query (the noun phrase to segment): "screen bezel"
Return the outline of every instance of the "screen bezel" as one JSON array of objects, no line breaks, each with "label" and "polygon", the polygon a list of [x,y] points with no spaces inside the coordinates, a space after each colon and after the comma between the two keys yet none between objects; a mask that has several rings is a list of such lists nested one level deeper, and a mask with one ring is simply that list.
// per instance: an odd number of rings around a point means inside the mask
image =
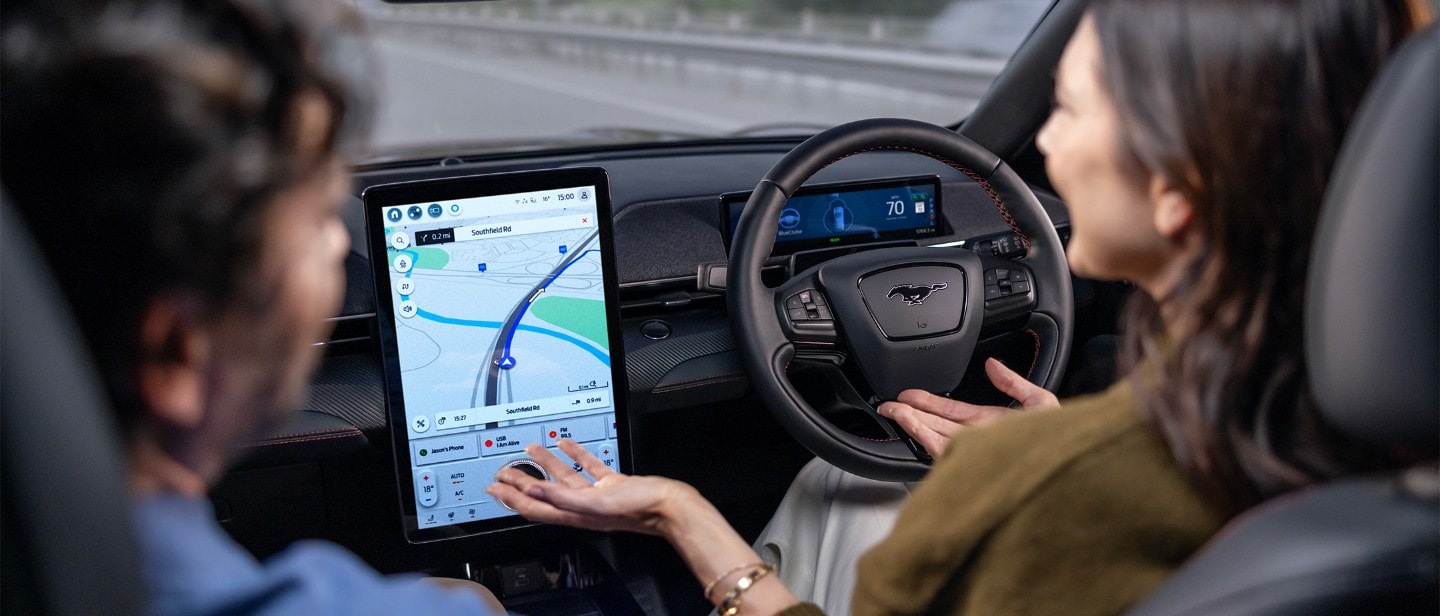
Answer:
[{"label": "screen bezel", "polygon": [[[888,232],[879,238],[870,237],[863,234],[841,235],[838,242],[820,242],[814,239],[788,242],[777,240],[772,248],[771,257],[786,256],[809,250],[919,239],[946,235],[949,229],[944,215],[941,178],[937,175],[917,175],[904,177],[803,185],[788,198],[802,197],[835,192],[855,192],[929,184],[934,194],[934,207],[936,218],[935,233],[919,235]],[[739,191],[721,194],[719,198],[719,225],[727,254],[733,240],[734,227],[732,223],[735,211],[742,211],[753,191]]]},{"label": "screen bezel", "polygon": [[[372,186],[362,193],[369,254],[386,254],[384,209],[392,206],[594,185],[596,216],[599,229],[601,264],[610,350],[612,394],[616,426],[617,458],[621,472],[631,473],[631,443],[626,398],[628,391],[623,358],[623,328],[620,320],[618,284],[608,174],[596,166],[423,180]],[[371,259],[371,273],[375,286],[376,320],[384,378],[388,423],[405,536],[410,543],[424,543],[496,532],[536,525],[516,514],[494,519],[419,529],[416,496],[410,457],[410,440],[403,396],[388,259]]]}]

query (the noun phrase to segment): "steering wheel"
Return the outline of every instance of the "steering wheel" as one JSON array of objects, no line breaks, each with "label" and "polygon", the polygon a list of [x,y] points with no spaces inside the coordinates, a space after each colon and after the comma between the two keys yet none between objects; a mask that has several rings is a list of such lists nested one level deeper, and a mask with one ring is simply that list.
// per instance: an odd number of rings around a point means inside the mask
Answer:
[{"label": "steering wheel", "polygon": [[[1063,374],[1073,335],[1073,300],[1069,272],[1060,238],[1035,194],[1001,158],[951,130],[923,122],[899,119],[868,119],[845,124],[817,134],[788,153],[761,180],[747,202],[735,233],[728,263],[727,301],[740,356],[758,395],[794,439],[837,468],[862,476],[887,481],[919,481],[930,469],[930,455],[892,422],[880,417],[868,403],[861,410],[875,417],[890,438],[878,440],[855,435],[832,424],[802,397],[785,373],[799,350],[845,350],[880,400],[894,400],[903,389],[916,388],[945,395],[959,385],[984,326],[987,332],[1028,330],[1036,342],[1036,361],[1029,378],[1038,385],[1054,390]],[[775,243],[779,216],[787,199],[816,172],[843,158],[871,151],[902,151],[924,155],[956,169],[978,183],[1025,248],[1024,256],[1014,260],[958,248],[882,248],[842,256],[811,267],[773,289],[762,283],[762,269]]]}]

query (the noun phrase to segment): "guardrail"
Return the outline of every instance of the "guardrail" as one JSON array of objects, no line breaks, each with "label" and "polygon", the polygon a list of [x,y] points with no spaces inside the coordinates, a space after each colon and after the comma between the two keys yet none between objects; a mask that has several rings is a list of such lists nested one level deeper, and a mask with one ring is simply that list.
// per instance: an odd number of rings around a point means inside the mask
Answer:
[{"label": "guardrail", "polygon": [[519,44],[594,53],[663,56],[681,61],[698,60],[725,66],[750,68],[874,84],[967,99],[978,98],[1005,64],[1004,60],[978,58],[952,54],[812,42],[799,42],[701,33],[627,28],[590,24],[506,18],[486,18],[459,15],[427,17],[373,13],[367,19],[382,33],[410,34],[438,42],[489,45]]},{"label": "guardrail", "polygon": [[[938,44],[934,39],[935,18],[920,18],[889,15],[840,15],[805,9],[794,13],[691,9],[683,6],[669,6],[640,2],[628,2],[613,4],[579,3],[554,6],[547,0],[521,4],[507,4],[501,8],[485,3],[415,6],[380,5],[377,1],[365,7],[366,13],[398,16],[438,18],[442,21],[457,18],[499,19],[591,24],[632,29],[656,29],[729,35],[832,42],[913,49],[957,50],[949,41]],[[984,2],[1005,2],[1014,0],[978,0]]]}]

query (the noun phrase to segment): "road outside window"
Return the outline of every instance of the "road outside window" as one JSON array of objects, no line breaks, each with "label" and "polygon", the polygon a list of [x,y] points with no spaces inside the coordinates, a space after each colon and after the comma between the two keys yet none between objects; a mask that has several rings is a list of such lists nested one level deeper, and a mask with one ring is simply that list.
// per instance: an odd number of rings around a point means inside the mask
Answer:
[{"label": "road outside window", "polygon": [[382,107],[373,147],[378,158],[716,137],[810,134],[839,123],[867,117],[905,117],[949,125],[962,120],[1050,4],[1050,0],[534,0],[418,5],[389,5],[376,0],[357,0],[375,41],[381,72]]}]

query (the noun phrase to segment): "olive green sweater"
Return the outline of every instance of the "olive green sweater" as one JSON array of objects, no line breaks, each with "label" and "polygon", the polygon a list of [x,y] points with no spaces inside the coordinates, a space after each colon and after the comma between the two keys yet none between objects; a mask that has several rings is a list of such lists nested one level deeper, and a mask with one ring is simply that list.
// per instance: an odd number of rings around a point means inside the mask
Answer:
[{"label": "olive green sweater", "polygon": [[[890,535],[859,560],[853,605],[854,614],[1086,615],[1119,613],[1151,592],[1220,527],[1221,520],[1179,469],[1160,438],[1141,421],[1128,380],[1100,394],[1066,401],[1064,408],[1018,413],[991,424],[959,432],[901,512]],[[798,605],[783,613],[787,616],[819,614],[814,605]]]}]

